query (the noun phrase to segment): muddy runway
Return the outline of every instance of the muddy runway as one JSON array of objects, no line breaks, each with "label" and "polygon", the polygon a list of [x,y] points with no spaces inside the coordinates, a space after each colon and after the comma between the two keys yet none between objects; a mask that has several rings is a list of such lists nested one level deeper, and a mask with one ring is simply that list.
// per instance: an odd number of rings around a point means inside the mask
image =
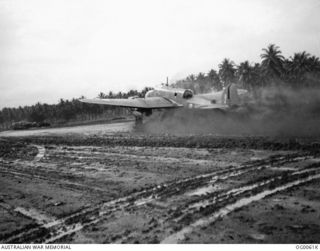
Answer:
[{"label": "muddy runway", "polygon": [[0,140],[0,243],[304,243],[318,243],[320,238],[320,154],[319,141],[315,139],[276,139],[257,137],[227,137],[212,135],[171,136],[167,135],[148,135],[132,133],[129,129],[116,131],[114,124],[109,128],[107,124],[105,131],[94,126],[78,129],[68,128],[68,133],[56,131],[36,132],[2,133]]}]

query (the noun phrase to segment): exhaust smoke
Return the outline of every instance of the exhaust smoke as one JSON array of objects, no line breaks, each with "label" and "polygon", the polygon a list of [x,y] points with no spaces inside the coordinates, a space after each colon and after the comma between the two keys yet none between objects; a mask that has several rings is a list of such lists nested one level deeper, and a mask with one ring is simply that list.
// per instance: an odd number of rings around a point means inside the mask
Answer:
[{"label": "exhaust smoke", "polygon": [[292,137],[303,137],[320,136],[320,88],[315,88],[295,89],[287,87],[275,86],[256,89],[249,99],[240,107],[229,111],[213,110],[187,109],[186,108],[167,111],[160,113],[155,112],[143,125],[143,132],[153,134],[171,134],[178,135],[205,134],[241,136],[269,136]]}]

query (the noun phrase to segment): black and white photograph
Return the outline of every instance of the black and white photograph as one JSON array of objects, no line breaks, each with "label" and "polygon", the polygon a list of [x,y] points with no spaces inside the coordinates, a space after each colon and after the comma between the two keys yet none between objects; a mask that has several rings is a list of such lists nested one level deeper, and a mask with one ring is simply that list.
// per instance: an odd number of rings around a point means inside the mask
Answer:
[{"label": "black and white photograph", "polygon": [[79,244],[137,244],[215,244],[238,247],[234,244],[287,244],[292,250],[317,249],[320,240],[320,0],[45,0],[0,0],[0,249],[22,249],[46,249],[72,249]]}]

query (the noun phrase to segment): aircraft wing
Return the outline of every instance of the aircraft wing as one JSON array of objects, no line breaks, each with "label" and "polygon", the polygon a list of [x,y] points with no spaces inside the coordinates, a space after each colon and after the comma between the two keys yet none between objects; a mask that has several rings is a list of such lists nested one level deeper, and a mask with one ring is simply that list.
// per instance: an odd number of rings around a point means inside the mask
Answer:
[{"label": "aircraft wing", "polygon": [[178,103],[170,99],[162,97],[148,97],[150,98],[146,98],[118,99],[80,99],[81,102],[93,104],[99,104],[104,105],[121,107],[134,108],[152,109],[171,108],[175,108],[183,106],[182,104],[178,104]]}]

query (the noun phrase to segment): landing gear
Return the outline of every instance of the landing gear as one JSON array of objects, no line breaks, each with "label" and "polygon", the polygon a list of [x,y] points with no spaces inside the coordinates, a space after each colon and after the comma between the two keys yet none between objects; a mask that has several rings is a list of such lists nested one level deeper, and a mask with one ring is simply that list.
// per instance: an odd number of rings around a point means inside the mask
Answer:
[{"label": "landing gear", "polygon": [[132,113],[135,117],[135,123],[136,127],[138,125],[142,125],[143,121],[143,115],[142,113],[137,111],[133,111]]},{"label": "landing gear", "polygon": [[143,118],[144,116],[148,116],[152,115],[152,110],[150,109],[135,109],[137,110],[133,110],[132,113],[135,117],[135,125],[137,126],[141,126],[143,123]]}]

